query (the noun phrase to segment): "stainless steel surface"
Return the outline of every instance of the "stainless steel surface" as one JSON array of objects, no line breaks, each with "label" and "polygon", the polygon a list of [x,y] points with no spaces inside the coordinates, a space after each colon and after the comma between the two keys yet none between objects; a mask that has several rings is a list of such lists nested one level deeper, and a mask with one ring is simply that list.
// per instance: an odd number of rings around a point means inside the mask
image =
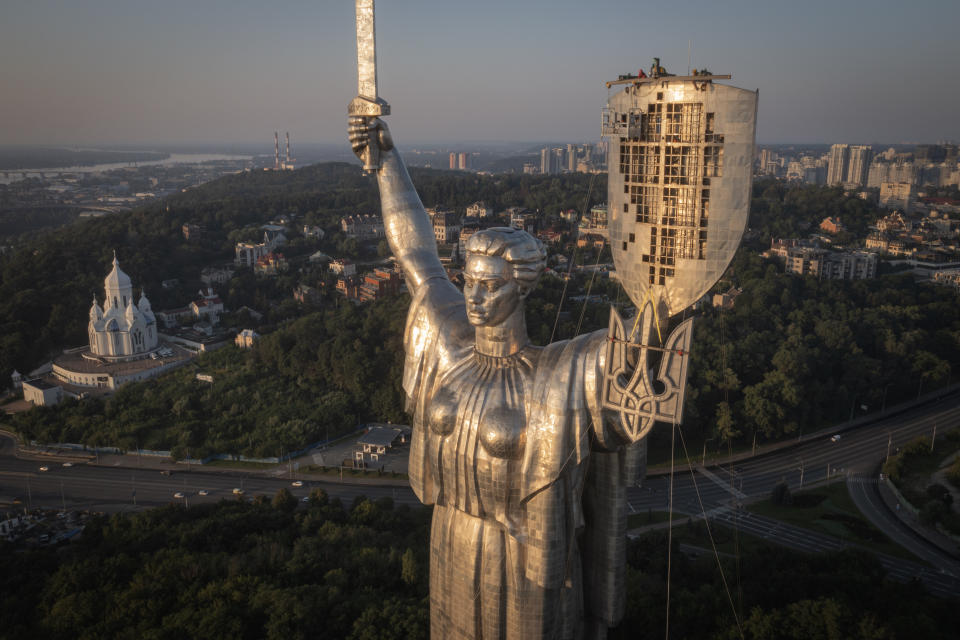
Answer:
[{"label": "stainless steel surface", "polygon": [[[371,118],[390,114],[390,106],[378,96],[375,36],[374,0],[356,0],[357,57],[358,61],[358,94],[348,106],[348,115]],[[379,145],[369,145],[361,159],[366,172],[372,172],[380,166]]]},{"label": "stainless steel surface", "polygon": [[356,9],[357,50],[358,62],[358,95],[373,100],[378,96],[376,60],[374,0],[356,0]]},{"label": "stainless steel surface", "polygon": [[720,74],[712,75],[682,76],[666,76],[653,78],[651,77],[638,77],[606,82],[606,86],[609,88],[616,85],[624,85],[628,84],[635,85],[654,82],[659,82],[666,79],[674,81],[681,80],[692,80],[700,83],[723,79],[731,79],[732,76],[728,74]]},{"label": "stainless steel surface", "polygon": [[630,298],[639,308],[648,300],[664,304],[668,315],[676,314],[698,300],[719,278],[731,260],[743,234],[749,209],[758,92],[682,77],[663,77],[628,86],[611,98],[604,114],[604,134],[609,140],[608,216],[611,247],[618,276]]},{"label": "stainless steel surface", "polygon": [[[455,289],[439,260],[432,226],[383,121],[376,117],[376,79],[372,1],[357,1],[359,96],[350,107],[349,137],[354,151],[377,174],[387,240],[404,271],[413,299],[407,316],[403,386],[414,422],[408,471],[412,488],[423,504],[434,505],[430,561],[431,636],[437,638],[601,638],[622,619],[624,600],[626,494],[645,464],[644,437],[657,419],[680,421],[691,332],[689,320],[676,329],[664,343],[659,377],[667,389],[656,395],[647,367],[647,348],[626,344],[635,338],[616,313],[611,319],[611,334],[602,330],[543,347],[530,345],[522,304],[546,265],[543,244],[525,232],[506,228],[480,230],[467,241],[464,293]],[[611,230],[624,245],[616,265],[630,297],[645,311],[642,326],[643,343],[659,348],[660,319],[687,306],[715,282],[733,254],[743,229],[751,173],[738,154],[751,156],[756,95],[723,87],[715,109],[701,121],[687,122],[691,107],[683,107],[684,137],[686,164],[693,148],[699,214],[691,231],[689,219],[678,225],[676,187],[664,187],[666,176],[681,176],[679,171],[659,172],[651,202],[674,198],[653,227],[666,237],[698,235],[700,256],[679,267],[680,277],[648,287],[638,251],[626,251],[639,229],[614,209]],[[687,84],[700,112],[713,106],[713,84],[672,82],[672,104],[683,105]],[[711,243],[705,243],[707,181],[698,180],[709,169],[729,213],[710,217]],[[616,99],[611,103],[616,135],[626,136],[639,113]],[[631,165],[611,162],[611,181],[621,190],[631,176]],[[715,150],[728,149],[730,169],[720,181]],[[723,112],[723,108],[753,106],[749,114]],[[672,163],[657,142],[661,168]],[[620,92],[636,95],[652,84]]]},{"label": "stainless steel surface", "polygon": [[658,378],[664,389],[659,393],[655,392],[648,361],[650,344],[654,339],[654,306],[649,303],[643,307],[641,318],[634,323],[640,326],[640,343],[632,342],[634,336],[626,331],[623,320],[615,309],[611,307],[606,358],[607,364],[603,381],[603,408],[617,412],[630,438],[636,440],[646,436],[656,421],[678,424],[682,421],[682,414],[693,319],[687,319],[669,335],[662,349],[656,349],[662,353]]},{"label": "stainless steel surface", "polygon": [[[580,638],[589,627],[596,638],[621,619],[624,602],[625,496],[643,464],[645,449],[621,422],[618,412],[602,410],[601,396],[608,333],[603,330],[540,348],[529,344],[522,303],[542,272],[546,255],[541,243],[525,232],[506,228],[478,231],[468,241],[464,294],[452,285],[439,261],[432,226],[396,150],[382,148],[382,166],[377,172],[387,239],[405,272],[413,296],[404,337],[406,356],[403,384],[413,422],[409,472],[412,489],[424,504],[435,505],[431,537],[431,630],[434,638]],[[388,132],[381,120],[362,127],[351,119],[350,137],[358,156]]]}]

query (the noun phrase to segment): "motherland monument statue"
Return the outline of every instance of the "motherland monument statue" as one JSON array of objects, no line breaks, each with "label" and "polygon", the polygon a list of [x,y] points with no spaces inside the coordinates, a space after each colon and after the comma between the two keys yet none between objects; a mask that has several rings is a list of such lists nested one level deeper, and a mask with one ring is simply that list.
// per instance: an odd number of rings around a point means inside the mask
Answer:
[{"label": "motherland monument statue", "polygon": [[[527,335],[523,304],[544,270],[547,254],[541,242],[523,230],[496,227],[474,233],[467,242],[463,292],[452,285],[439,259],[432,225],[382,118],[391,108],[377,95],[373,0],[356,0],[359,94],[349,106],[349,139],[365,170],[377,176],[387,242],[403,271],[412,299],[406,322],[403,386],[413,423],[409,468],[410,485],[423,504],[434,506],[430,542],[430,610],[432,638],[601,638],[622,619],[624,604],[626,492],[645,463],[645,437],[656,422],[680,423],[693,319],[685,319],[662,341],[668,319],[709,289],[732,257],[746,220],[746,210],[724,213],[717,204],[749,187],[750,166],[729,169],[730,185],[714,171],[710,214],[703,211],[703,148],[734,148],[739,142],[705,130],[708,115],[714,129],[730,123],[704,110],[716,88],[708,77],[663,80],[681,104],[700,102],[698,121],[689,120],[697,109],[682,108],[675,119],[697,130],[680,132],[665,161],[667,129],[674,109],[633,104],[641,92],[653,89],[663,97],[660,85],[630,84],[605,112],[605,134],[611,136],[610,230],[617,270],[629,276],[623,286],[641,313],[627,322],[612,308],[609,328],[540,347],[532,344]],[[654,181],[653,169],[645,179],[630,168],[634,150],[660,154],[656,187],[630,202],[630,190]],[[746,92],[754,101],[737,111],[752,140],[756,93]],[[641,222],[640,207],[652,207],[651,217]],[[653,360],[660,359],[655,382]]]}]

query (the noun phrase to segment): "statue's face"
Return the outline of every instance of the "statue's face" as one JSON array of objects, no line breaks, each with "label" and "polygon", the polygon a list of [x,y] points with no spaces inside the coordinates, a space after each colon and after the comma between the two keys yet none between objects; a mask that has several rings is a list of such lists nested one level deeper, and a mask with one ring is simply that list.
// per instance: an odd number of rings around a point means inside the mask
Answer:
[{"label": "statue's face", "polygon": [[464,292],[468,321],[475,326],[498,326],[520,308],[524,295],[518,283],[514,280],[510,266],[503,258],[472,254],[468,254],[464,275]]}]

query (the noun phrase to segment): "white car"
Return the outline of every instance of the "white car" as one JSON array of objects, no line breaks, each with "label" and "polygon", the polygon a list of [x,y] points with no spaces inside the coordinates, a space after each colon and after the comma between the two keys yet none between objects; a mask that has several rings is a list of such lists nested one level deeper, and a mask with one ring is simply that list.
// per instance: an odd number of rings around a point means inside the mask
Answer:
[{"label": "white car", "polygon": [[297,481],[294,481],[290,484],[294,487],[301,487],[303,486],[303,482],[299,480],[295,480]]},{"label": "white car", "polygon": [[180,499],[184,498],[184,494],[181,492],[176,492],[174,495],[174,497]]},{"label": "white car", "polygon": [[207,496],[208,494],[208,490],[202,489],[204,490],[199,490],[198,493],[199,496]]},{"label": "white car", "polygon": [[74,466],[74,463],[70,462],[64,462],[62,465],[63,467],[68,468]]},{"label": "white car", "polygon": [[244,490],[239,488],[234,488],[231,492],[235,495],[242,495],[244,494]]},{"label": "white car", "polygon": [[836,434],[831,437],[831,441],[834,442],[838,442],[841,440],[841,436],[840,434]]},{"label": "white car", "polygon": [[39,469],[40,472],[45,472],[49,471],[49,467],[47,466],[41,466]]}]

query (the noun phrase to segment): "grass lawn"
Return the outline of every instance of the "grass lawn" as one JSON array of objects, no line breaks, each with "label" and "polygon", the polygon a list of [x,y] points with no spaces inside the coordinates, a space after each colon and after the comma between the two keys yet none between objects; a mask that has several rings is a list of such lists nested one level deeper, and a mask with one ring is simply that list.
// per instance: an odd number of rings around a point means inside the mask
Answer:
[{"label": "grass lawn", "polygon": [[[930,451],[930,437],[918,438],[904,446],[885,468],[904,498],[916,508],[928,514],[934,513],[927,510],[931,503],[937,503],[938,499],[927,491],[934,483],[946,487],[955,485],[950,478],[952,469],[960,470],[960,463],[955,461],[942,475],[940,471],[948,467],[948,462],[960,449],[960,430],[954,429],[938,436],[934,444],[934,451]],[[937,522],[954,534],[960,534],[960,513],[958,513],[958,501],[955,495],[938,516],[933,516]]]},{"label": "grass lawn", "polygon": [[[768,548],[775,545],[768,540],[713,523],[710,524],[709,533],[705,523],[701,519],[675,515],[672,538],[679,544],[685,544],[701,548],[712,554],[714,544],[719,554],[733,556],[753,553],[762,548]],[[663,514],[663,520],[666,520],[666,512],[654,512]],[[643,535],[655,535],[654,531]]]},{"label": "grass lawn", "polygon": [[[669,520],[669,513],[665,511],[649,511],[651,512],[635,513],[627,516],[627,528],[630,529],[667,521]],[[679,519],[678,515],[674,515],[675,524]]]},{"label": "grass lawn", "polygon": [[746,506],[750,512],[776,519],[789,524],[838,537],[848,542],[855,543],[874,551],[916,561],[916,557],[892,541],[862,515],[850,496],[845,482],[836,482],[829,485],[794,493],[793,504],[789,506],[775,505],[768,499]]}]

